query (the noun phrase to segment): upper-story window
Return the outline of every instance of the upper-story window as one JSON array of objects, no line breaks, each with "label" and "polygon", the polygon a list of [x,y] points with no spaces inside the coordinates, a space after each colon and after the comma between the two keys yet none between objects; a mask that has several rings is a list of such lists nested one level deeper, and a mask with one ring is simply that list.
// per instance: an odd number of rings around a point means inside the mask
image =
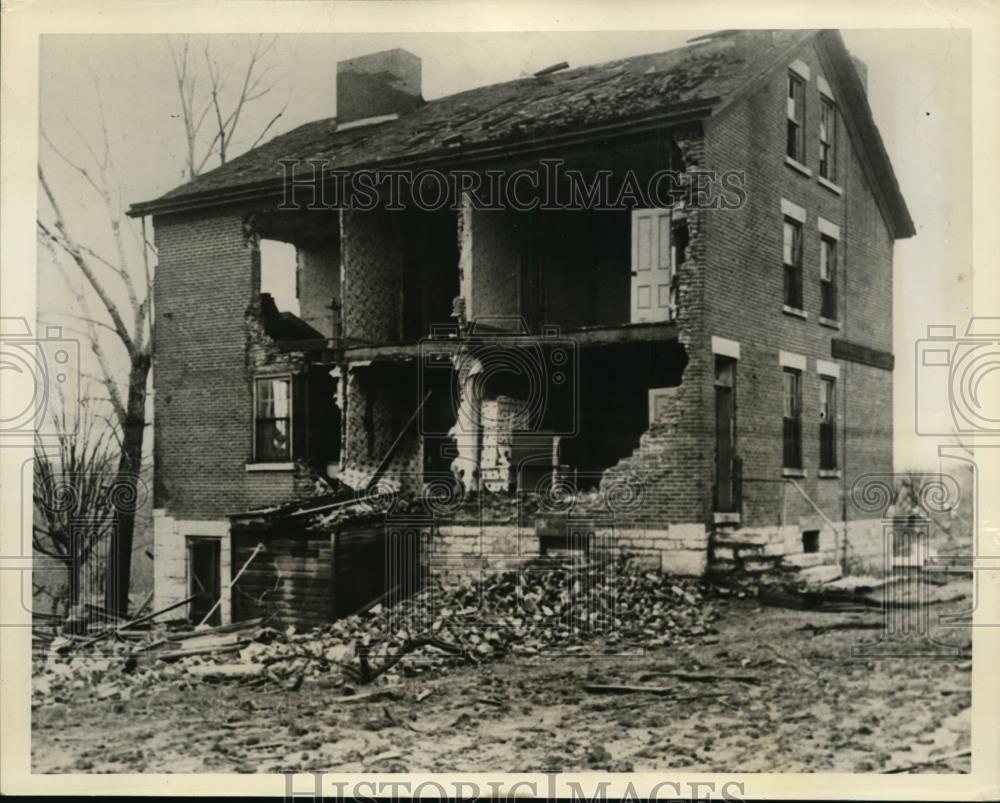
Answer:
[{"label": "upper-story window", "polygon": [[783,280],[784,284],[783,297],[784,305],[796,310],[801,310],[803,306],[802,289],[802,223],[786,215],[784,219],[783,242]]},{"label": "upper-story window", "polygon": [[832,182],[836,180],[836,113],[834,103],[823,96],[820,107],[819,132],[820,155],[819,162],[819,175],[823,178]]},{"label": "upper-story window", "polygon": [[803,135],[805,115],[805,84],[801,76],[791,70],[788,74],[787,99],[787,137],[786,152],[787,156],[801,163],[805,162],[803,142]]},{"label": "upper-story window", "polygon": [[287,376],[278,378],[260,378],[255,381],[255,423],[254,458],[256,462],[287,462],[291,460],[291,380]]},{"label": "upper-story window", "polygon": [[821,317],[833,321],[837,320],[837,241],[831,237],[821,234],[820,251],[820,263]]}]

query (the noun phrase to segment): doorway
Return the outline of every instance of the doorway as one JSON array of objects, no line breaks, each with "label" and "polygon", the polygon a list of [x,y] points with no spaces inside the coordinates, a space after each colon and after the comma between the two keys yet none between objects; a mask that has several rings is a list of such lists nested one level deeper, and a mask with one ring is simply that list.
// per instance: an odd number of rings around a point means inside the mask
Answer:
[{"label": "doorway", "polygon": [[212,613],[206,624],[213,626],[221,625],[221,606],[215,606],[221,595],[221,540],[216,537],[188,537],[189,595],[193,597],[190,604],[190,619],[193,624],[200,624],[211,609]]},{"label": "doorway", "polygon": [[735,361],[729,358],[717,356],[715,362],[716,457],[715,497],[714,502],[716,512],[727,513],[738,513],[738,504],[735,471],[736,466],[735,445]]}]

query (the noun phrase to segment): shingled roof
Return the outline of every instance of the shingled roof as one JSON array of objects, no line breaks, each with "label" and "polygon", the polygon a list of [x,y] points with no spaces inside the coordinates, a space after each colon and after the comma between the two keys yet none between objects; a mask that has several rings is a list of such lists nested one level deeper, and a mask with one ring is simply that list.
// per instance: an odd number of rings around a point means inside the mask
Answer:
[{"label": "shingled roof", "polygon": [[[779,65],[819,31],[772,31],[746,37],[728,31],[695,40],[685,47],[481,87],[433,100],[392,120],[371,125],[339,128],[335,117],[304,124],[176,188],[157,199],[133,205],[128,214],[136,216],[213,205],[280,191],[284,170],[279,160],[324,160],[330,169],[416,166],[438,162],[455,163],[474,158],[556,144],[581,135],[632,131],[640,124],[706,117],[729,103]],[[910,221],[893,175],[887,196],[897,195],[894,212],[903,212],[902,222]],[[881,160],[888,166],[888,158],[878,138]],[[839,35],[832,31],[840,48],[844,47]]]}]

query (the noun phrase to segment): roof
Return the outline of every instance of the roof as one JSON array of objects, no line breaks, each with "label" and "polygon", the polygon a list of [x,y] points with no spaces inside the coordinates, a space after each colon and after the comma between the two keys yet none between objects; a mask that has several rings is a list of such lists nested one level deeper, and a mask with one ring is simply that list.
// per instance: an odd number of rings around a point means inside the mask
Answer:
[{"label": "roof", "polygon": [[[740,37],[730,30],[694,40],[686,47],[486,86],[439,98],[389,121],[371,125],[338,128],[336,117],[304,124],[176,188],[155,200],[134,204],[128,213],[134,216],[222,204],[280,192],[283,179],[282,160],[324,160],[329,169],[344,170],[381,166],[408,167],[438,162],[455,163],[611,134],[634,132],[639,125],[706,117],[726,106],[784,62],[792,52],[821,32],[808,31],[772,31],[767,35]],[[868,113],[858,130],[878,138],[873,163],[887,169],[892,182],[884,194],[890,214],[899,216],[894,231],[901,237],[912,226],[859,81],[852,65],[850,69],[861,92],[860,103]],[[831,50],[842,49],[834,58],[851,60],[838,34],[832,33]]]}]

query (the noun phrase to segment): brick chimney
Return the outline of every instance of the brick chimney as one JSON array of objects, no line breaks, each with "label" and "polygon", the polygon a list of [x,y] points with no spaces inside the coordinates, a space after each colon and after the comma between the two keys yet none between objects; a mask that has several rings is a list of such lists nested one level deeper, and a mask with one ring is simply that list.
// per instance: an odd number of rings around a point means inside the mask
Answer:
[{"label": "brick chimney", "polygon": [[851,53],[851,59],[866,93],[868,90],[868,69],[866,63],[856,56]]},{"label": "brick chimney", "polygon": [[393,49],[337,62],[337,121],[343,123],[409,111],[423,104],[421,80],[421,59],[404,49]]}]

